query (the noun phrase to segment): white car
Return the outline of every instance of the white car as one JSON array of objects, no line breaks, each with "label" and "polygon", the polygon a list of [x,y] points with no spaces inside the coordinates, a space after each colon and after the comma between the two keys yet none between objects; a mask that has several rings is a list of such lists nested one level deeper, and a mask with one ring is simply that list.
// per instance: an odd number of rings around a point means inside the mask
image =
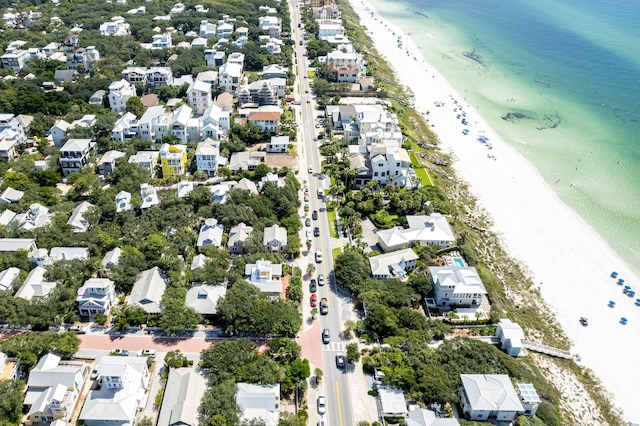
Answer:
[{"label": "white car", "polygon": [[319,395],[317,401],[317,410],[320,415],[322,415],[326,413],[326,400],[325,396],[321,395]]},{"label": "white car", "polygon": [[315,259],[316,263],[322,263],[322,252],[319,250],[318,249],[315,253]]},{"label": "white car", "polygon": [[156,354],[156,350],[154,349],[144,349],[139,351],[138,352],[138,356],[147,356],[153,358],[155,358]]}]

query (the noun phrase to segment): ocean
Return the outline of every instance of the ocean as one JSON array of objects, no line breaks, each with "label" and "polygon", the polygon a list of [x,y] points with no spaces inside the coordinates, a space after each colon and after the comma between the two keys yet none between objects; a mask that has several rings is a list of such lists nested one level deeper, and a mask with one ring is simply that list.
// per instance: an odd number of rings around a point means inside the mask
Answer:
[{"label": "ocean", "polygon": [[625,263],[640,274],[640,26],[636,23],[640,12],[640,3],[629,0],[603,0],[596,2],[573,0],[515,0],[508,2],[493,0],[369,0],[379,14],[407,32],[420,48],[425,59],[440,71],[466,100],[474,106],[494,130],[535,166],[551,188],[598,233],[607,241]]}]

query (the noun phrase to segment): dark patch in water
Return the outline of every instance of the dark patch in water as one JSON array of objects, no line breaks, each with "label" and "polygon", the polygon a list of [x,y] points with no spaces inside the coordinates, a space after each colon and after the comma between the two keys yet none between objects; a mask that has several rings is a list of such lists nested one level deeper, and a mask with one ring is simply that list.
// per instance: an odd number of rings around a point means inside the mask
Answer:
[{"label": "dark patch in water", "polygon": [[472,60],[481,65],[484,65],[483,61],[481,57],[475,50],[465,52],[461,52],[463,56]]},{"label": "dark patch in water", "polygon": [[535,118],[535,117],[519,112],[509,112],[501,117],[502,119],[506,121],[515,122],[519,120],[525,120],[523,119],[531,120]]},{"label": "dark patch in water", "polygon": [[429,19],[428,15],[425,14],[416,10],[412,10],[413,13],[417,15],[421,16],[427,19]]}]

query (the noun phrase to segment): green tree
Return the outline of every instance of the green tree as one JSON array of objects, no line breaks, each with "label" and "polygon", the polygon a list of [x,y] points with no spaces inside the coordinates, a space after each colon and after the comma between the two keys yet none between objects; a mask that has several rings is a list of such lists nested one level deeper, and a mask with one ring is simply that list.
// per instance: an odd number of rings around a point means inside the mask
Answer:
[{"label": "green tree", "polygon": [[185,302],[186,290],[182,288],[169,287],[162,297],[162,301],[163,309],[160,318],[160,326],[168,333],[172,335],[184,333],[187,329],[191,329],[195,328],[202,318],[193,308],[186,306]]},{"label": "green tree", "polygon": [[131,96],[126,102],[126,106],[125,108],[126,112],[129,112],[133,114],[139,119],[145,112],[145,108],[141,100],[138,96]]},{"label": "green tree", "polygon": [[[221,425],[219,426],[237,424],[239,419],[240,410],[237,405],[235,396],[237,389],[235,382],[232,380],[225,380],[211,387],[205,394],[202,400],[199,408],[201,417],[204,421],[204,425]],[[223,424],[221,421],[227,421]]]},{"label": "green tree", "polygon": [[19,380],[0,380],[0,394],[2,397],[0,400],[0,425],[7,426],[17,424],[22,416],[23,390],[25,385],[23,381]]},{"label": "green tree", "polygon": [[164,360],[165,364],[168,368],[175,368],[186,367],[188,364],[188,359],[179,350],[175,350],[167,353]]},{"label": "green tree", "polygon": [[360,359],[360,352],[357,343],[350,343],[346,345],[346,355],[348,362],[353,363],[358,362]]}]

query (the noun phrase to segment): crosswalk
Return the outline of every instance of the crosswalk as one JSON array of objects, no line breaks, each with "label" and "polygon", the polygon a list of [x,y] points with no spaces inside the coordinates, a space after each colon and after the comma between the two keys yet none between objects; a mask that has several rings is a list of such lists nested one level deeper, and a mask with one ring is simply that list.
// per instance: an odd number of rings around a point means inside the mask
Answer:
[{"label": "crosswalk", "polygon": [[342,351],[342,353],[345,349],[345,344],[342,342],[331,342],[329,343],[324,345],[323,350],[326,351],[335,351],[337,352]]}]

